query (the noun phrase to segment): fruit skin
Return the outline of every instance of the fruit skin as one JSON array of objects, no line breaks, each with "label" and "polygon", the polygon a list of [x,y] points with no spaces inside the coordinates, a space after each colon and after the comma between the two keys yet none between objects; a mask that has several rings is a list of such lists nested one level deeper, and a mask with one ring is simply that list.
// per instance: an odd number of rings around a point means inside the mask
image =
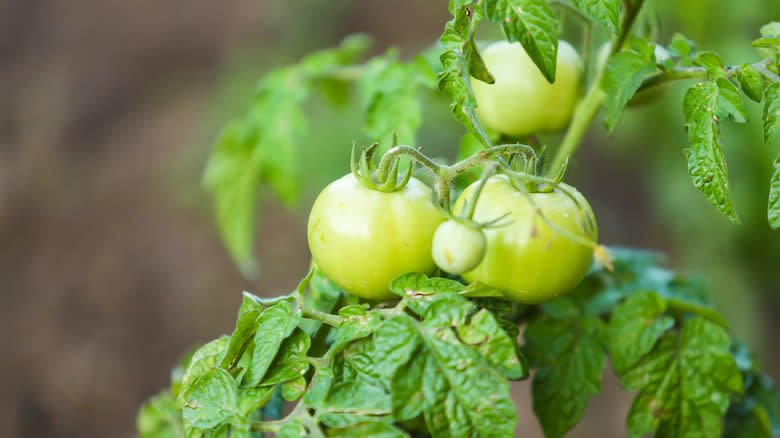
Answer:
[{"label": "fruit skin", "polygon": [[[499,289],[508,300],[524,303],[540,303],[560,297],[571,290],[584,278],[592,263],[592,249],[563,236],[547,225],[534,213],[534,209],[523,192],[517,190],[505,175],[498,175],[490,178],[486,183],[476,205],[473,219],[478,222],[485,222],[510,212],[502,222],[511,221],[508,225],[484,230],[487,240],[487,251],[483,260],[476,268],[461,275],[469,282],[481,282]],[[574,234],[595,241],[597,240],[597,228],[591,208],[584,197],[573,187],[561,183],[564,188],[569,190],[578,201],[579,206],[559,190],[547,193],[530,193],[531,197],[547,219]],[[466,188],[456,202],[454,209],[456,213],[462,210],[466,200],[471,199],[476,183]]]},{"label": "fruit skin", "polygon": [[495,84],[487,84],[472,77],[471,84],[477,103],[477,114],[483,124],[502,133],[517,136],[559,131],[568,124],[580,94],[583,71],[583,63],[581,57],[573,47],[565,41],[559,40],[555,82],[550,85],[520,44],[501,41],[490,44],[480,53],[486,66],[495,79]]},{"label": "fruit skin", "polygon": [[307,229],[308,241],[313,260],[330,280],[343,289],[359,297],[374,300],[388,299],[394,296],[389,290],[389,282],[397,276],[409,272],[432,273],[436,267],[431,255],[431,245],[435,231],[446,218],[433,200],[433,191],[413,177],[404,188],[394,192],[380,192],[366,187],[350,173],[328,185],[319,195],[312,206]]},{"label": "fruit skin", "polygon": [[454,274],[459,274],[474,269],[484,257],[486,250],[486,238],[481,229],[451,219],[441,224],[435,232],[432,247],[432,256],[437,266],[444,271]]}]

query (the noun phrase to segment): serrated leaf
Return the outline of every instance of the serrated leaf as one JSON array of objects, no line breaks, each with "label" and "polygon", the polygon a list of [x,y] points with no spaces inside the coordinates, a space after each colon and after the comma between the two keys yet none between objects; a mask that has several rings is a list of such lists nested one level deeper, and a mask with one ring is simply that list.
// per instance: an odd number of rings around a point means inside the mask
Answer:
[{"label": "serrated leaf", "polygon": [[774,167],[775,169],[770,180],[770,186],[768,208],[768,218],[770,226],[774,229],[780,229],[780,155],[774,161]]},{"label": "serrated leaf", "polygon": [[390,282],[390,290],[397,295],[409,299],[407,303],[409,308],[419,315],[422,315],[435,294],[439,293],[448,292],[460,293],[467,287],[454,280],[436,277],[430,278],[424,274],[420,273],[408,273],[395,278]]},{"label": "serrated leaf", "polygon": [[747,115],[742,100],[741,94],[735,85],[730,81],[721,77],[716,80],[719,89],[718,96],[718,106],[717,113],[718,119],[730,118],[737,123],[745,123],[747,120]]},{"label": "serrated leaf", "polygon": [[365,422],[358,422],[352,425],[344,427],[327,429],[326,436],[334,437],[355,438],[375,437],[378,438],[402,438],[410,436],[388,423],[379,421],[367,421]]},{"label": "serrated leaf", "polygon": [[590,395],[598,394],[601,389],[601,377],[605,362],[605,355],[598,340],[604,325],[597,318],[587,317],[564,320],[548,318],[539,319],[529,324],[524,333],[526,344],[524,351],[532,367],[539,368],[533,378],[532,390],[533,396],[533,407],[547,438],[558,438],[563,436],[578,423],[584,412]]},{"label": "serrated leaf", "polygon": [[611,361],[618,374],[624,372],[632,366],[653,348],[661,335],[674,325],[674,319],[670,316],[664,314],[667,307],[667,302],[652,291],[642,291],[631,295],[613,312],[608,326],[606,339]]},{"label": "serrated leaf", "polygon": [[231,375],[226,371],[220,368],[214,368],[201,377],[183,393],[184,404],[183,409],[183,416],[186,426],[190,427],[206,429],[214,428],[237,417],[241,417],[238,408],[238,400],[235,383]]},{"label": "serrated leaf", "polygon": [[255,334],[251,365],[244,376],[243,381],[243,386],[253,387],[258,385],[263,380],[283,341],[292,334],[301,318],[299,309],[291,306],[288,301],[282,301],[277,304],[267,308],[263,312],[257,319],[257,328]]},{"label": "serrated leaf", "polygon": [[713,79],[721,77],[726,74],[723,61],[717,53],[708,51],[698,53],[694,61],[695,64],[704,67],[707,72],[707,79]]},{"label": "serrated leaf", "polygon": [[636,365],[620,376],[621,385],[628,390],[638,390],[627,419],[628,430],[631,436],[643,436],[654,431],[656,436],[683,438],[721,436],[721,420],[729,404],[729,395],[743,392],[742,379],[735,362],[729,351],[731,340],[725,330],[698,317],[685,322],[679,335],[668,331],[652,351],[641,359]]},{"label": "serrated leaf", "polygon": [[737,76],[740,82],[741,88],[745,95],[755,102],[759,102],[762,100],[763,92],[763,81],[761,77],[749,63],[742,64],[737,72]]},{"label": "serrated leaf", "polygon": [[307,386],[306,380],[302,375],[294,379],[284,382],[280,386],[281,394],[284,399],[288,401],[294,401],[301,397],[305,393]]},{"label": "serrated leaf", "polygon": [[423,390],[423,381],[426,362],[426,356],[422,354],[413,354],[404,368],[404,372],[396,372],[392,377],[391,383],[392,393],[392,411],[393,417],[399,421],[406,421],[416,418],[422,411],[424,406],[425,396]]},{"label": "serrated leaf", "polygon": [[364,52],[368,45],[365,37],[346,38],[340,47],[310,54],[298,64],[269,72],[259,83],[257,91],[245,115],[229,123],[219,136],[209,156],[203,179],[205,187],[212,193],[216,206],[216,214],[220,235],[229,252],[246,277],[255,277],[257,268],[253,255],[256,204],[260,185],[267,184],[285,204],[290,205],[296,201],[298,194],[297,162],[299,145],[308,129],[302,106],[310,95],[312,85],[340,65],[352,62]]},{"label": "serrated leaf", "polygon": [[325,401],[328,412],[346,412],[367,415],[376,415],[389,414],[392,410],[392,405],[390,394],[386,392],[384,388],[362,378],[344,382],[339,382],[332,387]]},{"label": "serrated leaf", "polygon": [[686,93],[684,98],[683,107],[687,122],[688,136],[691,147],[686,150],[689,174],[694,184],[704,195],[707,200],[735,223],[740,223],[730,199],[727,170],[722,148],[719,139],[719,125],[716,115],[717,111],[719,90],[718,85],[713,82],[702,82],[691,87]]},{"label": "serrated leaf", "polygon": [[602,24],[614,34],[618,34],[619,24],[619,19],[620,5],[619,0],[574,0],[572,1],[583,13]]},{"label": "serrated leaf", "polygon": [[759,48],[760,49],[764,48],[769,49],[776,49],[774,50],[780,49],[780,38],[761,37],[751,42],[751,47]]},{"label": "serrated leaf", "polygon": [[763,138],[765,143],[771,142],[780,130],[780,82],[774,82],[765,89],[764,98],[765,100],[762,117],[763,123]]},{"label": "serrated leaf", "polygon": [[250,342],[254,336],[257,326],[257,320],[260,312],[254,310],[243,313],[238,319],[235,330],[231,336],[228,347],[218,367],[228,369],[234,367],[241,357]]},{"label": "serrated leaf", "polygon": [[673,36],[667,49],[672,57],[679,57],[686,58],[690,56],[693,51],[694,43],[682,34],[680,33],[675,33]]},{"label": "serrated leaf", "polygon": [[[408,315],[401,314],[387,319],[376,333],[375,361],[385,377],[392,371],[391,379],[399,384],[390,386],[396,411],[407,417],[413,415],[417,410],[416,406],[405,406],[405,402],[419,403],[422,396],[423,411],[428,429],[434,437],[447,436],[457,437],[482,436],[511,436],[516,420],[515,412],[509,395],[508,382],[490,366],[474,347],[465,344],[450,328],[442,327],[441,320],[418,323]],[[423,377],[416,375],[422,367]],[[413,359],[415,364],[406,364]],[[456,310],[455,315],[463,314]],[[436,302],[443,303],[439,297]]]},{"label": "serrated leaf", "polygon": [[388,380],[392,378],[396,371],[403,366],[409,361],[413,354],[420,346],[421,340],[414,329],[414,325],[410,319],[399,315],[386,319],[375,333],[375,346],[376,368],[379,374]]},{"label": "serrated leaf", "polygon": [[616,125],[627,103],[639,87],[646,76],[656,70],[656,65],[652,46],[646,44],[641,53],[637,52],[624,50],[616,54],[609,59],[607,70],[602,81],[602,87],[606,93],[604,122],[607,130],[611,133]]},{"label": "serrated leaf", "polygon": [[219,363],[228,347],[230,340],[229,336],[223,336],[215,340],[206,343],[193,353],[189,365],[182,378],[181,391],[177,400],[177,404],[180,409],[183,405],[182,394],[200,377],[205,374]]},{"label": "serrated leaf", "polygon": [[247,416],[251,414],[258,409],[266,405],[275,393],[275,387],[262,387],[260,388],[240,388],[238,391],[238,405],[239,411],[242,415]]},{"label": "serrated leaf", "polygon": [[486,15],[490,21],[501,25],[508,40],[512,42],[519,41],[527,53],[550,84],[555,81],[558,44],[557,29],[558,22],[546,0],[494,0],[486,2],[485,8]]},{"label": "serrated leaf", "polygon": [[472,57],[477,56],[473,39],[476,24],[481,18],[479,11],[470,5],[465,5],[454,1],[449,4],[454,18],[446,24],[445,30],[440,39],[442,51],[440,57],[442,69],[437,76],[437,87],[451,102],[450,109],[454,116],[459,121],[477,138],[484,141],[480,131],[475,112],[476,102],[470,87],[470,69],[472,65]]},{"label": "serrated leaf", "polygon": [[269,366],[267,372],[262,380],[261,385],[274,385],[296,379],[305,374],[308,370],[310,365],[306,361],[305,356],[311,345],[311,341],[308,335],[301,329],[296,327],[290,336],[285,339],[278,348],[278,352]]},{"label": "serrated leaf", "polygon": [[363,128],[369,139],[388,146],[392,141],[393,135],[397,136],[399,144],[416,145],[416,132],[422,122],[422,107],[420,99],[420,85],[422,81],[417,77],[419,71],[415,64],[398,62],[394,51],[383,56],[374,58],[365,65],[365,70],[357,83],[361,102],[366,117]]},{"label": "serrated leaf", "polygon": [[344,307],[340,310],[339,314],[343,319],[336,332],[334,340],[329,352],[333,356],[339,353],[349,343],[372,335],[382,322],[381,318],[378,312],[374,311],[367,311],[362,305],[352,305]]},{"label": "serrated leaf", "polygon": [[139,410],[136,421],[136,426],[139,438],[180,438],[183,434],[182,413],[176,406],[176,399],[170,390],[166,390],[144,402]]},{"label": "serrated leaf", "polygon": [[765,37],[780,37],[780,22],[774,21],[761,27],[760,34]]}]

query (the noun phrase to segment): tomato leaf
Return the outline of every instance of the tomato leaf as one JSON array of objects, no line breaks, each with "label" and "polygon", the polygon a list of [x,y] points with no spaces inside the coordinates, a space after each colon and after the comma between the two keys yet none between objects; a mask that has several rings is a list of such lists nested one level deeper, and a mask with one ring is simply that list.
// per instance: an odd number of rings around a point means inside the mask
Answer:
[{"label": "tomato leaf", "polygon": [[727,172],[724,154],[719,139],[719,123],[716,116],[719,99],[719,89],[717,84],[713,82],[702,82],[691,87],[687,92],[684,98],[683,107],[687,122],[688,136],[691,147],[686,150],[689,174],[694,184],[705,196],[708,201],[735,223],[740,223],[730,198]]},{"label": "tomato leaf", "polygon": [[334,427],[328,430],[328,436],[334,436],[348,438],[362,438],[366,437],[389,438],[402,438],[410,436],[390,424],[386,422],[376,421],[375,419],[361,422],[356,422],[350,425],[341,427]]},{"label": "tomato leaf", "polygon": [[176,399],[171,391],[166,389],[143,403],[138,413],[136,421],[136,426],[139,438],[178,438],[184,435],[182,420],[182,413],[176,406]]},{"label": "tomato leaf", "polygon": [[546,79],[551,83],[555,81],[558,43],[557,32],[557,20],[546,0],[486,0],[485,5],[486,15],[490,21],[501,25],[508,40],[512,42],[519,41],[525,50]]},{"label": "tomato leaf", "polygon": [[586,15],[603,25],[614,34],[618,34],[619,24],[619,20],[620,4],[619,0],[573,0],[572,2]]},{"label": "tomato leaf", "polygon": [[761,438],[770,438],[780,435],[780,391],[775,386],[771,378],[760,372],[746,348],[743,344],[738,344],[731,350],[742,374],[742,378],[746,393],[731,403],[725,417],[724,438],[754,437]]},{"label": "tomato leaf", "polygon": [[737,72],[737,76],[740,82],[741,88],[745,95],[755,102],[759,102],[762,100],[763,92],[763,81],[761,77],[749,63],[742,64]]},{"label": "tomato leaf", "polygon": [[330,354],[333,355],[340,353],[346,345],[353,341],[371,336],[381,323],[381,318],[378,312],[374,311],[367,311],[362,305],[350,305],[341,309],[338,314],[344,319],[339,326],[332,344],[330,348]]},{"label": "tomato leaf", "polygon": [[533,368],[538,368],[534,375],[532,385],[533,407],[547,438],[558,438],[563,436],[579,422],[585,410],[590,395],[598,394],[601,390],[601,377],[605,362],[605,355],[599,341],[600,334],[604,329],[603,324],[599,319],[588,316],[579,316],[567,319],[557,319],[547,315],[530,323],[523,334],[527,344],[523,350]]},{"label": "tomato leaf", "polygon": [[221,360],[229,346],[230,340],[229,336],[223,336],[205,344],[196,350],[193,354],[189,364],[182,378],[181,388],[179,396],[177,400],[177,406],[181,408],[184,402],[182,394],[203,375],[216,366]]},{"label": "tomato leaf", "polygon": [[276,388],[272,386],[267,387],[253,388],[239,388],[238,391],[239,405],[238,405],[240,413],[246,416],[250,415],[258,409],[266,405],[274,394]]},{"label": "tomato leaf", "polygon": [[382,387],[365,379],[360,378],[356,379],[337,383],[331,389],[325,401],[326,409],[330,412],[344,412],[368,415],[377,415],[388,414],[392,411],[390,394]]},{"label": "tomato leaf", "polygon": [[704,67],[707,72],[707,79],[715,79],[724,76],[726,72],[723,61],[717,53],[708,51],[698,53],[694,61],[694,64]]},{"label": "tomato leaf", "polygon": [[730,118],[737,123],[745,123],[747,120],[747,115],[742,100],[741,94],[735,85],[730,81],[722,77],[715,80],[718,87],[718,104],[717,113],[718,119]]},{"label": "tomato leaf", "polygon": [[607,70],[602,81],[602,87],[606,93],[604,123],[610,134],[614,129],[627,103],[637,90],[646,76],[657,69],[654,54],[654,48],[650,45],[644,44],[639,52],[624,50],[616,54],[609,59]]},{"label": "tomato leaf", "polygon": [[394,134],[396,134],[399,144],[416,145],[416,132],[422,122],[421,85],[429,85],[427,81],[417,65],[413,63],[404,63],[397,60],[398,51],[392,50],[382,56],[376,57],[365,64],[365,69],[358,82],[358,92],[365,116],[364,131],[371,141],[375,141],[382,145],[390,145]]},{"label": "tomato leaf", "polygon": [[[300,328],[295,328],[291,335],[284,340],[279,347],[275,356],[269,365],[260,385],[265,386],[270,386],[289,381],[294,380],[306,373],[310,366],[306,360],[305,356],[311,345],[311,340],[307,334]],[[263,356],[259,361],[254,355],[251,369],[260,368],[260,366],[255,366],[256,361],[264,365],[267,361],[267,356]],[[244,379],[245,384],[253,382],[251,380]],[[253,374],[250,378],[254,379],[257,374]],[[260,327],[257,332],[260,333]]]},{"label": "tomato leaf", "polygon": [[773,140],[780,130],[780,82],[774,82],[765,89],[765,101],[763,109],[763,138],[765,143],[768,143]]},{"label": "tomato leaf", "polygon": [[451,102],[450,109],[456,119],[462,123],[474,136],[487,145],[487,140],[482,134],[476,116],[475,109],[477,105],[470,84],[470,73],[474,66],[473,57],[479,57],[478,52],[474,43],[474,35],[476,24],[482,17],[480,9],[470,5],[459,4],[456,0],[451,0],[450,9],[454,18],[446,24],[445,30],[440,39],[442,50],[440,57],[442,69],[437,76],[437,87]]},{"label": "tomato leaf", "polygon": [[707,436],[721,436],[721,419],[728,407],[730,394],[743,392],[742,378],[733,357],[729,351],[731,340],[725,330],[700,318],[695,317],[684,322],[681,333],[666,332],[650,353],[646,355],[630,369],[619,375],[621,384],[625,389],[638,391],[630,410],[627,420],[628,432],[633,436],[642,436],[655,431],[656,436],[694,437]]},{"label": "tomato leaf", "polygon": [[257,328],[257,319],[261,313],[256,310],[243,313],[239,318],[236,324],[236,328],[230,338],[230,342],[226,351],[220,362],[219,367],[227,369],[234,367],[241,357],[250,342],[254,336]]},{"label": "tomato leaf", "polygon": [[206,429],[214,428],[224,423],[235,421],[239,423],[247,420],[239,413],[236,385],[231,375],[222,368],[213,368],[202,376],[183,393],[184,404],[183,409],[183,416],[186,427]]},{"label": "tomato leaf", "polygon": [[203,178],[204,185],[212,193],[216,206],[216,216],[221,238],[245,277],[254,278],[257,269],[253,254],[254,235],[258,189],[261,184],[268,184],[280,199],[289,205],[296,201],[298,193],[297,165],[298,147],[306,132],[307,126],[302,106],[307,100],[320,79],[330,77],[334,68],[351,63],[365,52],[369,41],[363,36],[347,37],[339,47],[310,54],[298,64],[269,72],[260,82],[252,103],[245,115],[230,122],[220,134],[210,154]]},{"label": "tomato leaf", "polygon": [[252,387],[257,386],[263,379],[280,347],[285,339],[292,334],[301,318],[299,308],[295,308],[286,301],[282,301],[277,304],[265,309],[257,319],[257,327],[254,338],[254,345],[251,364],[243,378],[243,386]]},{"label": "tomato leaf", "polygon": [[770,185],[768,209],[768,218],[770,226],[774,229],[780,229],[780,156],[778,156],[773,163],[775,169],[770,180]]},{"label": "tomato leaf", "polygon": [[[430,300],[421,324],[405,313],[386,319],[376,332],[374,361],[381,376],[393,382],[389,386],[392,393],[394,415],[407,419],[415,418],[421,411],[433,436],[511,435],[516,421],[515,414],[508,391],[508,383],[501,375],[525,375],[512,344],[491,313],[483,309],[471,314],[475,306],[451,291],[418,299]],[[466,368],[457,364],[470,363]]]},{"label": "tomato leaf", "polygon": [[654,347],[661,335],[674,325],[674,318],[664,314],[667,307],[666,301],[652,291],[642,291],[630,295],[612,314],[606,334],[607,346],[612,364],[618,373],[623,372],[631,367]]}]

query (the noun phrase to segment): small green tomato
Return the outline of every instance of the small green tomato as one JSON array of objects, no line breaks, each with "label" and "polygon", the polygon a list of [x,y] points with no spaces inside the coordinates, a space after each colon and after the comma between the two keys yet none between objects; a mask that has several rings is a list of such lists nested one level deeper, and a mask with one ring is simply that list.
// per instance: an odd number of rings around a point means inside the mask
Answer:
[{"label": "small green tomato", "polygon": [[432,248],[432,256],[437,266],[444,271],[454,274],[460,274],[474,269],[482,260],[486,252],[486,238],[482,230],[475,226],[471,226],[456,220],[448,220],[440,225],[434,234]]}]

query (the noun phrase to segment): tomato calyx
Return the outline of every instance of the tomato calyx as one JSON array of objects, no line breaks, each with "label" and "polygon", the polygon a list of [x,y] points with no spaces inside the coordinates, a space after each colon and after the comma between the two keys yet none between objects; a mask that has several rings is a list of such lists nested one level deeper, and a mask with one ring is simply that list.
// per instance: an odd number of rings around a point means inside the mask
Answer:
[{"label": "tomato calyx", "polygon": [[[367,147],[362,148],[359,159],[356,159],[357,151],[357,144],[353,141],[350,163],[351,171],[355,178],[362,183],[365,187],[382,192],[394,192],[403,189],[408,183],[412,175],[414,168],[414,162],[411,162],[403,177],[399,181],[400,174],[399,165],[400,161],[400,157],[396,156],[389,157],[389,162],[383,158],[378,170],[374,163],[374,153],[379,145],[376,142]],[[393,137],[393,147],[397,142],[395,136]]]}]

